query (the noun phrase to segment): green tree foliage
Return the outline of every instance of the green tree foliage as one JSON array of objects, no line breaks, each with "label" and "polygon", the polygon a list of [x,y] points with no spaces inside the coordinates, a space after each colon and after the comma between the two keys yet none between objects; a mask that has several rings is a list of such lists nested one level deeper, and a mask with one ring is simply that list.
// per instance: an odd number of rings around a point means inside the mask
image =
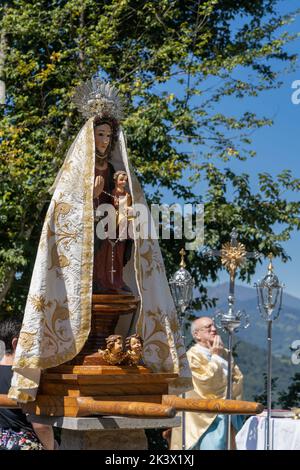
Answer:
[{"label": "green tree foliage", "polygon": [[282,407],[284,409],[288,409],[294,407],[299,407],[300,401],[300,373],[295,373],[291,380],[291,382],[289,386],[287,391],[284,391],[279,394],[279,398],[278,401]]},{"label": "green tree foliage", "polygon": [[[1,114],[0,137],[0,221],[0,299],[3,313],[23,311],[42,222],[49,199],[48,190],[64,158],[64,153],[80,127],[81,120],[70,101],[75,86],[96,73],[108,78],[117,85],[126,100],[126,118],[124,122],[131,160],[142,183],[148,192],[149,201],[159,201],[164,188],[171,190],[177,198],[193,203],[205,202],[205,242],[215,248],[229,238],[230,231],[234,225],[249,249],[256,249],[266,254],[270,251],[284,260],[288,258],[281,245],[299,225],[300,202],[285,200],[282,191],[299,191],[300,184],[287,170],[275,179],[267,174],[259,175],[259,192],[252,194],[247,174],[237,175],[230,170],[220,171],[216,164],[218,160],[244,159],[253,156],[249,132],[271,123],[270,119],[247,112],[240,116],[222,114],[219,104],[223,96],[240,98],[257,95],[260,91],[278,86],[279,68],[295,63],[295,58],[285,52],[285,44],[292,39],[283,29],[292,17],[281,17],[276,11],[276,0],[185,0],[140,1],[136,0],[25,0],[9,0],[0,4],[1,41],[4,57],[4,78],[7,89],[7,103]],[[199,252],[191,252],[189,256],[194,277],[200,289],[202,303],[207,300],[201,282],[210,278],[215,279],[220,266],[218,260],[204,260]],[[182,241],[163,241],[162,246],[168,271],[174,268]],[[193,145],[201,152],[201,162],[194,159],[188,149]],[[240,274],[244,277],[253,273],[255,261],[251,261]],[[249,70],[248,80],[238,78],[238,70]],[[207,182],[208,189],[204,191],[202,183]],[[274,223],[282,228],[274,232]]]},{"label": "green tree foliage", "polygon": [[[264,381],[264,391],[260,394],[254,396],[253,399],[253,400],[262,404],[266,407],[267,407],[267,374],[265,373],[263,373]],[[272,393],[276,392],[278,377],[275,377],[271,378],[271,385]],[[275,401],[271,400],[271,408],[274,408],[275,406]]]}]

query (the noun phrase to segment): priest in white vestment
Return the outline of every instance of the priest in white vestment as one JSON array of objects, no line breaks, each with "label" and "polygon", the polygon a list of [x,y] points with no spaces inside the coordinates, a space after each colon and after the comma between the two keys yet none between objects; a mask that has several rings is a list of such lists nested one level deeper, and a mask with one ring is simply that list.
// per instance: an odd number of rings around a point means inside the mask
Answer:
[{"label": "priest in white vestment", "polygon": [[[226,399],[228,369],[227,352],[224,347],[221,339],[217,332],[216,328],[212,319],[208,317],[200,317],[193,322],[191,328],[191,333],[196,344],[189,349],[187,355],[192,374],[194,390],[186,392],[186,398],[209,399]],[[186,448],[196,450],[220,450],[225,449],[226,423],[226,419],[224,415],[219,415],[212,413],[204,413],[186,412],[185,415],[186,424],[185,428]],[[233,365],[233,376],[232,399],[242,400],[243,376],[237,365]],[[172,450],[182,449],[182,427],[172,429],[171,448]],[[233,415],[232,418],[233,436],[241,427],[243,422],[242,417]]]}]

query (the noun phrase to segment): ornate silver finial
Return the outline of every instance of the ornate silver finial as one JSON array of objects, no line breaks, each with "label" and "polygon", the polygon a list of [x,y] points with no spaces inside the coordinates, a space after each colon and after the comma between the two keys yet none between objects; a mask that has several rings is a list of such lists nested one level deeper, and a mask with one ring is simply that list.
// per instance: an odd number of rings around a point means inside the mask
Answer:
[{"label": "ornate silver finial", "polygon": [[82,113],[85,118],[96,117],[105,117],[114,119],[118,122],[121,121],[123,114],[123,108],[121,100],[118,95],[118,91],[114,86],[104,82],[98,78],[93,78],[87,81],[76,88],[73,101],[80,113]]}]

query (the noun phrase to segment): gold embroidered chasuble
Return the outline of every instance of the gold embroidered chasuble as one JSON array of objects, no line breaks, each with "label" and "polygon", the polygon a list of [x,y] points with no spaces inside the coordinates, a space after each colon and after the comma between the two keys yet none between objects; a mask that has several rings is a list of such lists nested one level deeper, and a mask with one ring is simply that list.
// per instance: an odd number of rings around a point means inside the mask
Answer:
[{"label": "gold embroidered chasuble", "polygon": [[[192,374],[193,384],[193,390],[189,391],[185,394],[186,398],[211,399],[225,399],[227,387],[227,374],[224,369],[221,362],[216,355],[212,355],[211,359],[206,355],[199,351],[198,345],[194,345],[188,350],[187,355]],[[197,413],[185,412],[186,426],[186,449],[192,447],[205,432],[213,422],[217,415],[213,413]],[[232,399],[242,400],[243,376],[237,365],[233,366],[233,376]],[[171,450],[182,450],[182,427],[178,427],[172,429]],[[227,359],[227,352],[225,351],[224,359]]]},{"label": "gold embroidered chasuble", "polygon": [[[95,150],[93,118],[90,118],[84,125],[70,148],[63,165],[55,181],[53,196],[43,226],[25,310],[22,328],[16,352],[13,378],[9,396],[21,402],[26,402],[35,399],[40,379],[41,370],[58,365],[70,360],[80,352],[86,341],[90,330],[93,264],[94,228],[93,199]],[[191,377],[174,305],[167,280],[161,253],[158,242],[154,237],[135,239],[133,254],[124,269],[124,280],[134,293],[140,296],[141,304],[136,326],[137,332],[144,338],[144,364],[155,372],[176,372],[180,376],[173,385],[172,393],[180,393],[191,388]],[[121,129],[110,161],[116,170],[126,170],[133,204],[142,204],[148,215],[149,211],[141,188],[129,164],[124,136]],[[147,227],[141,223],[139,229],[141,236]]]}]

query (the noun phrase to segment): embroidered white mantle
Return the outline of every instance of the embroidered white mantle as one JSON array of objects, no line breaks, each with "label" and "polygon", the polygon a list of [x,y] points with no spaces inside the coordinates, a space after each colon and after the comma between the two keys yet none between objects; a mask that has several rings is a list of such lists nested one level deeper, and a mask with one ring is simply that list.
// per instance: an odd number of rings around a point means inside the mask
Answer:
[{"label": "embroidered white mantle", "polygon": [[[58,365],[70,360],[80,352],[86,341],[90,330],[92,290],[94,233],[93,226],[93,194],[95,151],[93,118],[86,122],[77,136],[68,153],[55,182],[55,188],[42,231],[27,301],[23,323],[15,357],[13,378],[9,396],[21,402],[26,402],[35,399],[40,379],[41,370]],[[144,339],[143,361],[153,372],[179,372],[179,377],[174,384],[172,392],[180,393],[191,388],[191,377],[174,305],[167,280],[161,253],[157,240],[149,238],[136,240],[131,258],[124,270],[124,281],[142,299],[136,327],[137,331]],[[127,173],[133,204],[144,204],[148,210],[142,190],[129,164],[124,136],[121,129],[111,160],[116,171],[124,169]]]}]

